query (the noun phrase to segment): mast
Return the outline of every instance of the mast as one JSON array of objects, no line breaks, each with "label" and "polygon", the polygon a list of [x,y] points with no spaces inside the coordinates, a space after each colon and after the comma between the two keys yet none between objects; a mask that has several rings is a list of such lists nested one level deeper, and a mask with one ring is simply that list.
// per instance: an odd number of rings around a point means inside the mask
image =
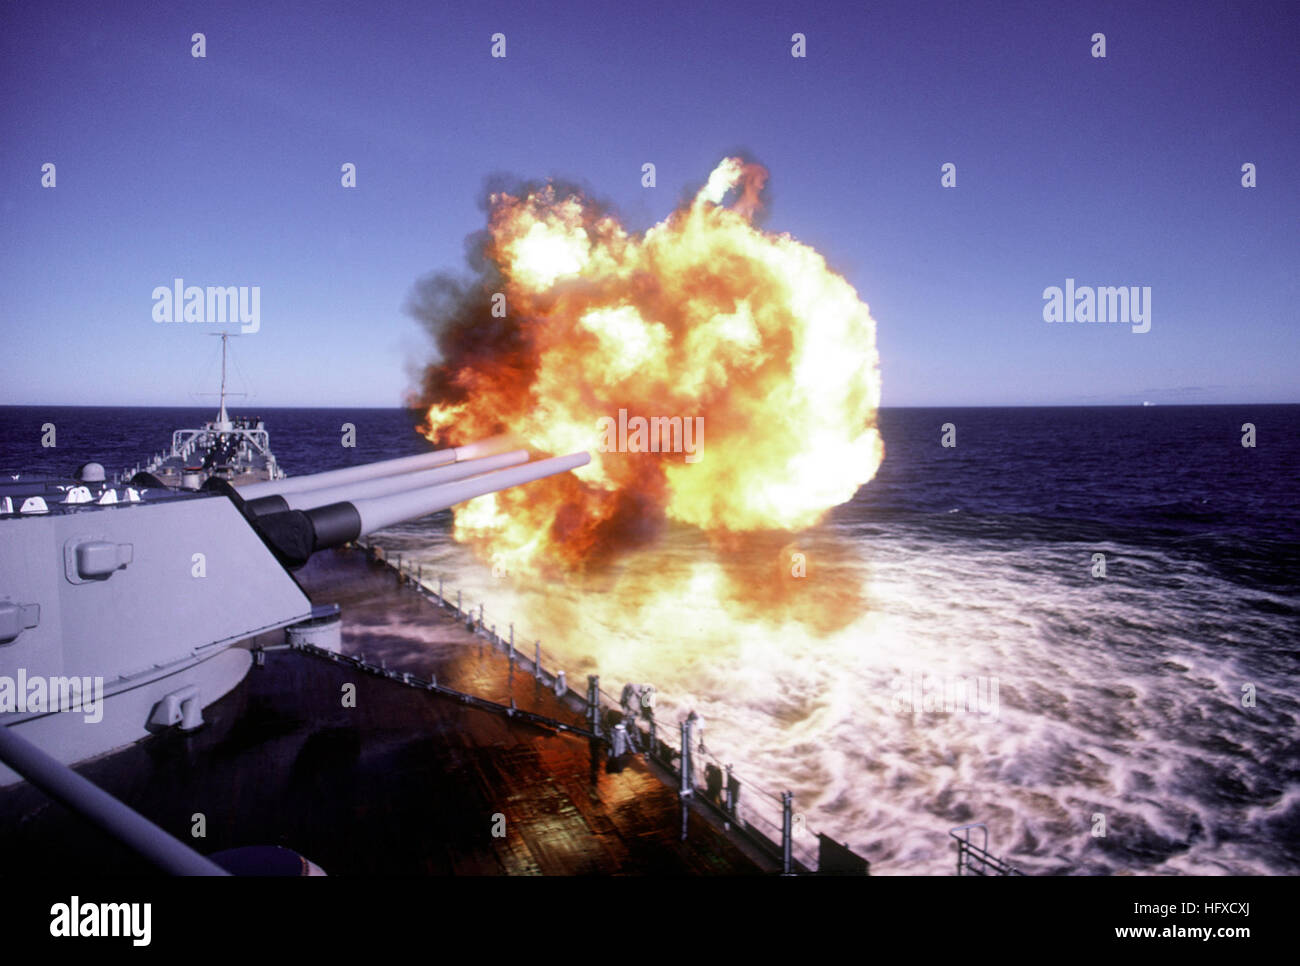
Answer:
[{"label": "mast", "polygon": [[219,336],[222,340],[222,365],[219,408],[216,420],[216,428],[221,431],[228,431],[231,427],[225,404],[226,392],[227,346],[230,333],[224,332],[220,333],[210,333],[215,336]]},{"label": "mast", "polygon": [[226,368],[228,337],[228,333],[221,333],[222,341],[222,375],[221,382],[218,420],[224,425],[228,420],[225,405],[226,377]]}]

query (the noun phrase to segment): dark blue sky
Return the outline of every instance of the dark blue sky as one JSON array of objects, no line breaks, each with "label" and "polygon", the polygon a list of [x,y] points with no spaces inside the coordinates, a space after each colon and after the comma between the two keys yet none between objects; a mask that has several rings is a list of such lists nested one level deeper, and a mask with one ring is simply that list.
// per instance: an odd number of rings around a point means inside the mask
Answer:
[{"label": "dark blue sky", "polygon": [[[396,405],[431,347],[403,307],[418,276],[463,266],[464,237],[485,224],[478,202],[488,173],[583,180],[638,229],[660,219],[728,153],[743,149],[771,169],[769,226],[815,246],[855,286],[876,317],[886,405],[1299,401],[1297,317],[1300,207],[1300,3],[592,4],[248,4],[245,13],[188,4],[8,4],[0,14],[3,144],[0,160],[4,358],[0,403],[186,404],[215,377],[217,351],[208,326],[154,324],[151,291],[179,275],[192,284],[261,286],[261,330],[235,345],[242,382],[260,405]],[[1042,290],[1070,277],[1082,284],[1151,286],[1152,328],[1044,323]],[[358,164],[358,189],[339,187],[342,162]],[[808,35],[808,58],[790,57],[792,32]],[[490,58],[490,34],[506,33],[508,57]],[[190,57],[192,32],[207,34],[207,59]],[[1242,163],[1257,164],[1259,187],[1240,187]],[[640,187],[643,162],[657,164],[658,188]],[[942,163],[957,164],[957,188],[940,188]],[[43,163],[57,163],[57,188],[40,187]],[[1106,33],[1107,58],[1090,57],[1090,36]]]}]

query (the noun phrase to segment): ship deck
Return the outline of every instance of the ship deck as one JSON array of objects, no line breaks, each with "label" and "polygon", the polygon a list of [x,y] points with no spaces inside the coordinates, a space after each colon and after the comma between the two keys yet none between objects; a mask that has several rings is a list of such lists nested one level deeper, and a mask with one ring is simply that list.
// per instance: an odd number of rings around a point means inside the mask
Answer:
[{"label": "ship deck", "polygon": [[[638,757],[616,772],[607,770],[602,750],[580,736],[549,731],[294,650],[276,650],[232,692],[205,710],[206,725],[193,734],[166,733],[78,767],[79,772],[203,853],[251,845],[279,845],[296,850],[332,875],[627,874],[752,874],[773,871],[764,858],[690,810],[688,838],[681,840],[682,811],[676,791]],[[343,652],[495,701],[582,726],[583,717],[444,610],[398,584],[391,570],[368,560],[360,550],[320,553],[296,576],[315,603],[340,603],[344,619]],[[75,867],[91,872],[151,872],[143,861],[25,783],[0,793],[0,870]],[[340,695],[346,683],[356,685],[355,707],[345,707]],[[279,631],[250,643],[256,647],[282,643]],[[206,837],[190,837],[200,813],[206,825]]]},{"label": "ship deck", "polygon": [[[186,474],[197,473],[205,478],[209,474],[200,467],[187,466],[187,461],[176,457],[169,457],[149,470],[161,482],[170,487],[183,487]],[[223,478],[232,485],[236,486],[268,480],[268,473],[265,465],[250,466]]]}]

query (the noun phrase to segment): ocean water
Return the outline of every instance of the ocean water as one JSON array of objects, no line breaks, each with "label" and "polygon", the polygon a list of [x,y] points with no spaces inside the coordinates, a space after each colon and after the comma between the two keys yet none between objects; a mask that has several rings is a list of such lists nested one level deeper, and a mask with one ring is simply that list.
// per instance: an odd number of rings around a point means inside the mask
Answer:
[{"label": "ocean water", "polygon": [[[717,551],[696,531],[678,526],[598,581],[547,583],[494,570],[451,539],[449,512],[396,528],[378,538],[485,606],[489,624],[514,622],[521,647],[540,637],[550,666],[566,667],[571,682],[600,672],[604,689],[616,693],[627,680],[656,685],[659,721],[672,724],[690,708],[702,716],[709,753],[734,764],[749,790],[792,790],[805,852],[813,830],[826,832],[872,860],[874,874],[949,874],[955,865],[946,830],[972,821],[988,824],[992,849],[1033,873],[1297,874],[1300,858],[1300,406],[882,410],[879,420],[887,455],[878,477],[812,531],[794,537],[822,591],[844,589],[855,610],[829,630],[808,615],[748,616],[721,602]],[[197,424],[209,411],[0,407],[0,471],[64,472],[92,457],[114,470],[140,461],[167,442],[172,427]],[[419,451],[413,416],[400,410],[265,410],[274,450],[291,475]],[[966,700],[926,702],[927,689],[938,685]],[[357,448],[339,445],[344,421],[357,426]],[[940,447],[941,425],[956,425],[957,447]],[[55,423],[58,447],[39,446],[45,422]],[[1246,422],[1256,426],[1257,446],[1240,445]],[[1106,576],[1094,576],[1094,554],[1105,554]]]}]

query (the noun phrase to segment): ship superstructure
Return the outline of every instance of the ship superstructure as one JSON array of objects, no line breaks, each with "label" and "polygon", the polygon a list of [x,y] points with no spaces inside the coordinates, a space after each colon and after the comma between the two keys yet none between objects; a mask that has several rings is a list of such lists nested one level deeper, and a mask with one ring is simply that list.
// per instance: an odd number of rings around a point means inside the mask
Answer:
[{"label": "ship superstructure", "polygon": [[224,480],[234,485],[281,479],[285,476],[270,448],[269,433],[260,417],[231,418],[227,410],[227,366],[229,333],[219,333],[222,343],[222,365],[218,412],[215,418],[198,428],[174,430],[170,448],[136,470],[149,474],[164,486],[198,490],[210,478]]}]

